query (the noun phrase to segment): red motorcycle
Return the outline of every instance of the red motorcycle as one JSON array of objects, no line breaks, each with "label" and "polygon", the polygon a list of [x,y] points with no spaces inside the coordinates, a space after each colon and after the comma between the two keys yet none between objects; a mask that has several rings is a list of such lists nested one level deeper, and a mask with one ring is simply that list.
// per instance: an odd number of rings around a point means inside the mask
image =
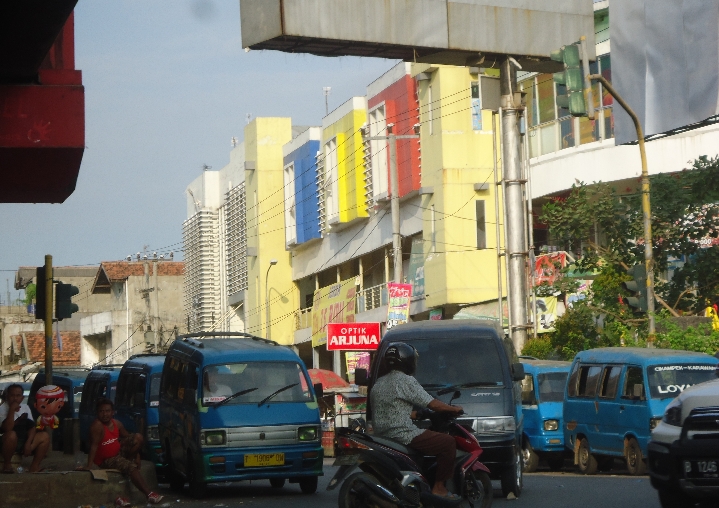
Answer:
[{"label": "red motorcycle", "polygon": [[436,468],[436,457],[426,456],[393,440],[377,437],[367,433],[364,419],[353,420],[348,429],[339,429],[336,438],[337,457],[334,464],[340,467],[326,489],[331,491],[341,484],[339,491],[339,508],[430,508],[458,507],[465,508],[490,508],[493,498],[493,491],[488,468],[478,460],[483,450],[474,435],[447,413],[436,413],[426,409],[418,412],[418,419],[428,419],[431,423],[430,430],[451,434],[458,444],[453,477],[447,483],[447,488],[461,497],[458,502],[431,494]]}]

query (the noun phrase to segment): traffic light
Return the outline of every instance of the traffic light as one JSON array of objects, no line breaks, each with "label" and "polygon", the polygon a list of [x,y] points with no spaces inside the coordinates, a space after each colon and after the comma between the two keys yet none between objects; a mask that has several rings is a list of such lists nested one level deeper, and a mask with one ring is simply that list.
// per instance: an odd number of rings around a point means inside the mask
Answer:
[{"label": "traffic light", "polygon": [[45,320],[46,299],[45,280],[45,266],[36,267],[36,288],[35,319]]},{"label": "traffic light", "polygon": [[56,286],[55,303],[56,301],[55,310],[55,318],[59,321],[71,317],[71,315],[79,310],[78,305],[71,302],[71,298],[79,293],[79,288],[70,284],[65,284],[59,281]]},{"label": "traffic light", "polygon": [[550,57],[553,60],[564,64],[564,72],[553,73],[553,79],[557,84],[566,86],[566,95],[557,95],[556,102],[559,107],[569,110],[570,114],[574,116],[587,116],[587,109],[584,94],[584,77],[582,73],[582,61],[578,44],[571,44],[551,52]]},{"label": "traffic light", "polygon": [[638,264],[628,268],[628,273],[634,280],[624,282],[626,289],[636,294],[636,296],[626,298],[628,305],[637,309],[643,312],[647,312],[648,307],[647,292],[647,277],[645,264]]}]

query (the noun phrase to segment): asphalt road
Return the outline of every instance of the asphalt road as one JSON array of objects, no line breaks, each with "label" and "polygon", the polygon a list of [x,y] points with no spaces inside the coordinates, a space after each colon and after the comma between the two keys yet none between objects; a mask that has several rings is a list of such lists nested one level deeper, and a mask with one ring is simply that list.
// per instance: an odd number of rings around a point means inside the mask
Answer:
[{"label": "asphalt road", "polygon": [[[524,507],[543,508],[575,507],[586,508],[660,508],[656,492],[651,486],[648,477],[631,477],[622,468],[612,472],[589,477],[572,473],[568,467],[565,473],[539,472],[525,475],[524,490],[519,499],[509,500],[502,498],[499,483],[494,482],[495,492],[493,507],[520,508]],[[296,484],[287,484],[280,490],[271,489],[268,481],[245,482],[211,485],[206,498],[202,500],[191,499],[187,486],[180,496],[166,488],[161,489],[166,496],[163,505],[181,508],[264,507],[290,506],[294,508],[337,508],[337,490],[329,492],[325,490],[336,469],[331,466],[332,459],[325,459],[325,476],[321,477],[317,494],[304,496]]]}]

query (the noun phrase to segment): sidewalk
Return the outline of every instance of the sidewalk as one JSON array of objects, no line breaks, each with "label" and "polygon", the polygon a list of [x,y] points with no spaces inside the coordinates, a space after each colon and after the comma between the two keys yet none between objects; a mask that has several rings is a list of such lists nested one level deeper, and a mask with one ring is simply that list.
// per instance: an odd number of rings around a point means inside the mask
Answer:
[{"label": "sidewalk", "polygon": [[[85,454],[67,455],[54,451],[42,462],[43,472],[35,473],[0,474],[0,508],[25,508],[39,506],[46,506],[54,508],[75,508],[87,506],[98,507],[103,505],[109,508],[114,506],[114,500],[119,496],[127,497],[134,505],[145,506],[147,502],[145,497],[128,479],[118,472],[107,471],[107,481],[93,479],[92,473],[88,471],[74,471],[76,464],[85,465],[87,458]],[[141,471],[150,489],[154,490],[158,487],[154,466],[151,462],[143,461]],[[26,472],[29,467],[32,457],[24,458],[20,465]]]}]

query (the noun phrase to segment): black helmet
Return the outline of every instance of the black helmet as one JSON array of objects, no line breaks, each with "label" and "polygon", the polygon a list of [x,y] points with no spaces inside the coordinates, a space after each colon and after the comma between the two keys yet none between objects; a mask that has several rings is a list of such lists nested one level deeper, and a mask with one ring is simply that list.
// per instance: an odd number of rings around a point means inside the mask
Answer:
[{"label": "black helmet", "polygon": [[398,370],[403,372],[408,375],[413,375],[415,372],[419,355],[415,348],[408,344],[401,342],[396,342],[390,344],[385,353],[384,360],[387,372],[394,370]]}]

